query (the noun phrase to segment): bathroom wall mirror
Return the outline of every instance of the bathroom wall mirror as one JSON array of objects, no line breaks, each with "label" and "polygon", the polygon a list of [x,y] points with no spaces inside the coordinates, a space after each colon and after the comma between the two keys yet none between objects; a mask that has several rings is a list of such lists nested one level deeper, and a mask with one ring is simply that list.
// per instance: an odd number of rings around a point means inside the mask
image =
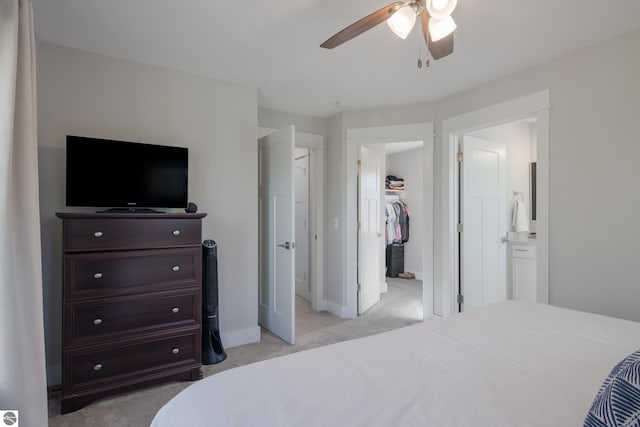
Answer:
[{"label": "bathroom wall mirror", "polygon": [[530,203],[531,211],[530,213],[531,221],[536,221],[536,162],[530,162],[530,196],[531,200]]}]

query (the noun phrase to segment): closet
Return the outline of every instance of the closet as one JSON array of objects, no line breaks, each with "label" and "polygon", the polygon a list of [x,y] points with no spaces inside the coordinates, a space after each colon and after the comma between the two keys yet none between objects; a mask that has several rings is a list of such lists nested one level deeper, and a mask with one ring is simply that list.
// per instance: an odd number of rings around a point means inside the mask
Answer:
[{"label": "closet", "polygon": [[423,183],[422,146],[410,145],[402,151],[403,142],[397,144],[389,144],[396,151],[387,151],[385,162],[384,202],[383,213],[384,217],[386,277],[397,278],[416,278],[421,280],[423,276],[422,268],[423,242]]},{"label": "closet", "polygon": [[404,261],[404,246],[409,240],[409,211],[408,204],[402,198],[404,191],[404,179],[393,175],[387,175],[385,181],[385,244],[386,252],[385,256],[386,274],[387,277],[396,277],[405,272]]}]

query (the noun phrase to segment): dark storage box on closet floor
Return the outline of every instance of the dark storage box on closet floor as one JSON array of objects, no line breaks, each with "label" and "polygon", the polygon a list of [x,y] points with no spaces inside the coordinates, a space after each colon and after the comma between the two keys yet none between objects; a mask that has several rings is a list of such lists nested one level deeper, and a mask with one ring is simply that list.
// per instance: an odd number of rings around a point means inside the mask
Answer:
[{"label": "dark storage box on closet floor", "polygon": [[398,277],[398,273],[404,272],[404,245],[398,244],[391,244],[386,247],[386,264],[387,270],[386,277]]}]

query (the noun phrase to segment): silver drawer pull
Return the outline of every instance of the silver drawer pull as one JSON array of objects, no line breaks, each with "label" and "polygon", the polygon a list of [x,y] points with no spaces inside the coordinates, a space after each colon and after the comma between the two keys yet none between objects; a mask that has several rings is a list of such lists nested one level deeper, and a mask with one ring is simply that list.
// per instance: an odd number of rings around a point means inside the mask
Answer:
[{"label": "silver drawer pull", "polygon": [[175,236],[179,236],[181,234],[180,230],[175,230],[171,233]]},{"label": "silver drawer pull", "polygon": [[173,311],[171,312],[175,314],[178,313],[180,311],[179,307],[173,307],[171,311]]},{"label": "silver drawer pull", "polygon": [[99,231],[97,231],[93,233],[94,237],[99,238],[103,236],[103,232]]},{"label": "silver drawer pull", "polygon": [[180,269],[180,267],[176,265],[177,266],[173,266],[172,269],[174,272],[178,272]]},{"label": "silver drawer pull", "polygon": [[93,369],[95,371],[100,371],[103,367],[103,365],[99,363],[95,365],[94,364]]},{"label": "silver drawer pull", "polygon": [[518,248],[514,249],[515,251],[520,252],[528,252],[528,250],[526,249],[516,249]]},{"label": "silver drawer pull", "polygon": [[102,324],[103,320],[101,318],[97,318],[93,320],[93,324],[95,325],[99,325]]},{"label": "silver drawer pull", "polygon": [[103,277],[102,273],[98,273],[100,272],[96,273],[92,276],[96,279],[99,279]]},{"label": "silver drawer pull", "polygon": [[175,347],[171,349],[173,355],[174,354],[178,354],[180,351],[180,349],[176,347]]}]

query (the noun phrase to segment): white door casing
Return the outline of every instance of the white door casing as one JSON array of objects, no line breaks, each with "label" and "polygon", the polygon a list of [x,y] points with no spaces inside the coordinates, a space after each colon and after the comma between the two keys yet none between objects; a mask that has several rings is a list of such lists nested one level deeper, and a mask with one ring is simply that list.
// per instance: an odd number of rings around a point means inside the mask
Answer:
[{"label": "white door casing", "polygon": [[380,168],[380,160],[375,152],[361,145],[360,150],[360,167],[358,183],[358,220],[359,224],[358,235],[358,282],[359,286],[358,297],[358,314],[362,314],[380,300],[380,275],[379,254],[381,245],[380,192],[381,173]]},{"label": "white door casing", "polygon": [[296,238],[295,259],[295,294],[310,302],[312,301],[310,274],[309,270],[310,264],[309,256],[310,252],[309,205],[309,191],[310,181],[309,168],[311,155],[310,150],[296,147],[295,152],[296,156],[294,165],[295,197],[295,234]]},{"label": "white door casing", "polygon": [[359,155],[359,146],[363,144],[386,143],[391,143],[422,140],[423,144],[423,210],[424,214],[423,277],[423,315],[425,319],[434,317],[434,300],[435,296],[434,275],[434,193],[434,142],[433,124],[425,122],[400,125],[359,128],[351,128],[346,130],[345,148],[346,153],[344,190],[346,197],[346,208],[343,240],[345,257],[343,288],[345,292],[345,305],[337,309],[327,308],[335,315],[345,318],[355,318],[357,314],[357,173],[356,163]]},{"label": "white door casing", "polygon": [[462,225],[461,240],[461,269],[460,286],[464,301],[462,305],[463,310],[493,302],[507,299],[506,274],[506,245],[502,238],[506,236],[505,196],[506,152],[504,143],[490,141],[464,135],[461,145],[464,160],[460,163],[461,177],[461,221]]},{"label": "white door casing", "polygon": [[440,209],[436,217],[436,228],[440,232],[435,236],[434,281],[434,314],[438,316],[447,316],[457,312],[456,296],[458,292],[458,235],[456,231],[457,211],[457,175],[456,158],[458,138],[465,133],[526,118],[535,117],[537,132],[536,154],[537,168],[536,180],[537,194],[536,244],[537,248],[536,269],[536,297],[538,303],[549,304],[549,199],[550,91],[546,89],[540,91],[448,118],[442,120],[441,181],[437,195],[441,201]]},{"label": "white door casing", "polygon": [[258,140],[259,152],[259,224],[260,232],[259,255],[259,324],[290,344],[295,343],[295,267],[294,258],[295,254],[294,191],[293,171],[294,153],[294,126],[288,126]]}]

